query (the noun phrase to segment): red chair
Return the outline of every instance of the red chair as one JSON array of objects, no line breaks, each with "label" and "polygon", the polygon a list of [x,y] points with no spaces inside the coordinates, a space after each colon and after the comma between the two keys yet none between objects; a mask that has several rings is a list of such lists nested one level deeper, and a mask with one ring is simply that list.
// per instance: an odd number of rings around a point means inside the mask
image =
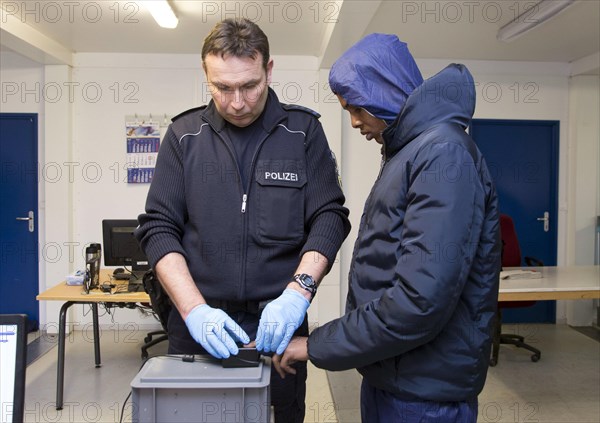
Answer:
[{"label": "red chair", "polygon": [[[531,361],[536,362],[541,358],[541,351],[524,342],[524,337],[516,334],[507,334],[501,333],[502,318],[502,314],[501,310],[505,308],[530,307],[536,303],[536,301],[502,301],[498,303],[497,317],[495,325],[492,354],[490,361],[490,366],[495,366],[498,361],[498,356],[500,344],[509,344],[532,351]],[[501,237],[503,246],[502,249],[502,267],[521,267],[521,252],[513,220],[510,216],[501,213],[500,218]],[[525,263],[529,266],[543,266],[543,262],[531,257],[525,257]]]}]

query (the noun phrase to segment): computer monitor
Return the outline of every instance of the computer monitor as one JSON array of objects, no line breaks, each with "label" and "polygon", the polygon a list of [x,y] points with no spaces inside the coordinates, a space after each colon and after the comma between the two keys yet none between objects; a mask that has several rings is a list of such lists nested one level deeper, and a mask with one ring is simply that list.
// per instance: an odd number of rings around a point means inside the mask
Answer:
[{"label": "computer monitor", "polygon": [[134,231],[138,225],[138,221],[134,219],[106,219],[102,221],[103,231],[103,240],[104,262],[105,266],[120,266],[130,270],[137,280],[141,283],[143,275],[150,267],[148,259],[143,251],[134,235]]},{"label": "computer monitor", "polygon": [[0,315],[0,422],[22,422],[24,415],[26,371],[27,359],[26,361],[27,349],[27,316],[22,314]]}]

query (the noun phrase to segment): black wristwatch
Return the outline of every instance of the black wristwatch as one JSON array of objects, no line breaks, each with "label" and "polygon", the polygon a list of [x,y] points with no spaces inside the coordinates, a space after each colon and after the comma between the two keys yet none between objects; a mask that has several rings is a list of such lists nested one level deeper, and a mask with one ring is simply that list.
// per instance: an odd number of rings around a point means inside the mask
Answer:
[{"label": "black wristwatch", "polygon": [[310,275],[302,273],[304,274],[298,274],[294,275],[293,280],[299,284],[300,286],[311,294],[311,302],[316,294],[317,290],[317,285],[314,279]]}]

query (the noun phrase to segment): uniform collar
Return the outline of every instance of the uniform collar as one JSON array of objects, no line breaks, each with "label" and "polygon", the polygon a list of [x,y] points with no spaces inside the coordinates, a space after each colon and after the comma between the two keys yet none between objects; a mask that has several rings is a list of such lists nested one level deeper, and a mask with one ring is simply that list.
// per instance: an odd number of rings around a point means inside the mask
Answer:
[{"label": "uniform collar", "polygon": [[[265,106],[264,115],[262,121],[263,129],[267,132],[271,132],[279,123],[285,119],[286,113],[282,107],[275,92],[269,87],[267,100]],[[227,122],[218,112],[214,104],[212,98],[203,114],[204,120],[208,122],[214,129],[216,131],[220,133],[226,126]]]}]

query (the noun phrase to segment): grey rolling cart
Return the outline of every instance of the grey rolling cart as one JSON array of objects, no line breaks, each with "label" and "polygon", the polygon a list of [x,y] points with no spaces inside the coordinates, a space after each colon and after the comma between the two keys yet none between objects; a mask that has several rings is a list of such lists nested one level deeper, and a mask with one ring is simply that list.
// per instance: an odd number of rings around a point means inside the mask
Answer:
[{"label": "grey rolling cart", "polygon": [[218,360],[205,357],[196,358],[195,362],[185,362],[178,356],[158,356],[150,359],[131,382],[132,392],[132,422],[137,423],[148,422],[177,423],[184,422],[252,422],[269,423],[271,420],[269,383],[271,370],[270,359],[263,357],[257,367],[233,368],[223,368]]}]

